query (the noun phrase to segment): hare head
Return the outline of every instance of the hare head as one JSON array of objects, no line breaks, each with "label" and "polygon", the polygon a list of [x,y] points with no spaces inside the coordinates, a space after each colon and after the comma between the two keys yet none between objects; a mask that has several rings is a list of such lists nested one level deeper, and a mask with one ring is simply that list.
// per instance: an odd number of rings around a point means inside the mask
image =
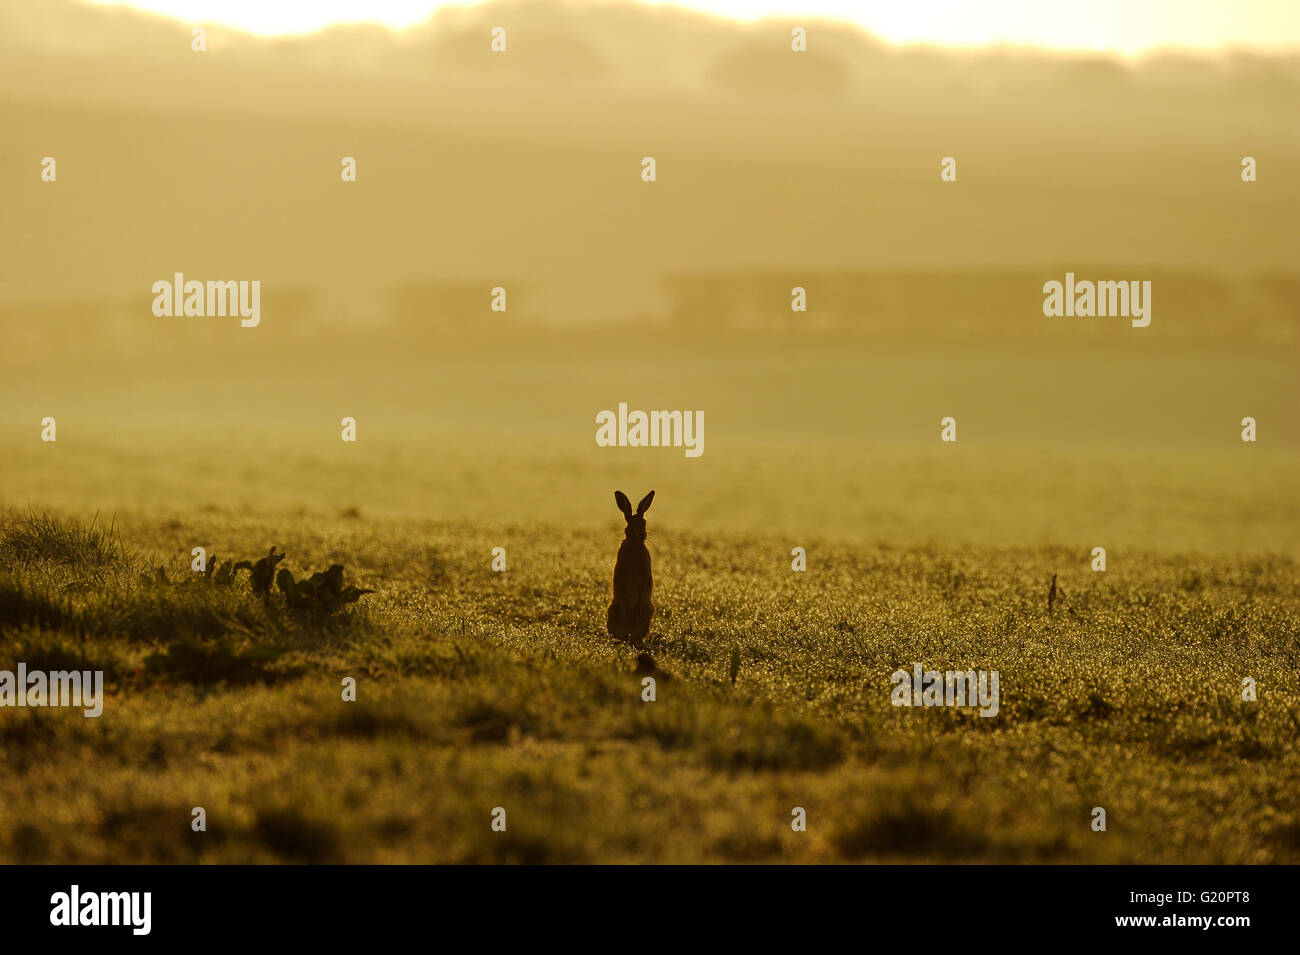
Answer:
[{"label": "hare head", "polygon": [[655,492],[652,490],[642,499],[633,514],[630,501],[622,491],[615,491],[616,503],[626,519],[627,525],[625,535],[627,539],[634,541],[644,541],[646,537],[646,523],[644,515],[652,503]]}]

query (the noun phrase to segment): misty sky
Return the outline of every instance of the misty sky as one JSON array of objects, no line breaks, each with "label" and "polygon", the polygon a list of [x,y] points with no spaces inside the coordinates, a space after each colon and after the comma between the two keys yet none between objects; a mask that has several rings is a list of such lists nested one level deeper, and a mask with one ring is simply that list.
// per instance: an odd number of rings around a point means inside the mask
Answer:
[{"label": "misty sky", "polygon": [[[823,16],[853,21],[891,42],[974,46],[1002,43],[1068,49],[1103,49],[1130,54],[1170,46],[1210,49],[1226,46],[1300,47],[1300,4],[1294,0],[906,0],[677,0],[673,5],[744,19],[773,15],[800,17]],[[217,0],[134,0],[126,5],[166,14],[193,23],[223,23],[259,33],[307,32],[332,23],[367,20],[399,28],[424,20],[433,9],[450,4],[437,0]],[[89,0],[110,5],[115,0]],[[657,4],[666,0],[638,0]]]}]

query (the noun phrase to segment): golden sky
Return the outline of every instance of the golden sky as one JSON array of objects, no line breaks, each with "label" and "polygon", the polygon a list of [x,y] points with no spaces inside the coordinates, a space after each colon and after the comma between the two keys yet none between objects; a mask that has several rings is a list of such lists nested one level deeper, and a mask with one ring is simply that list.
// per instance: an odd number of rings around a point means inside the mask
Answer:
[{"label": "golden sky", "polygon": [[[746,20],[772,15],[798,19],[820,16],[852,21],[891,42],[976,46],[1001,43],[1063,49],[1101,49],[1132,54],[1167,46],[1211,49],[1228,46],[1300,47],[1300,0],[676,0],[673,5]],[[264,34],[308,32],[333,23],[371,21],[399,29],[425,19],[444,0],[145,0],[132,0],[124,5],[165,14],[190,23],[221,23]],[[104,5],[118,0],[90,0]],[[637,0],[659,4],[666,0]]]}]

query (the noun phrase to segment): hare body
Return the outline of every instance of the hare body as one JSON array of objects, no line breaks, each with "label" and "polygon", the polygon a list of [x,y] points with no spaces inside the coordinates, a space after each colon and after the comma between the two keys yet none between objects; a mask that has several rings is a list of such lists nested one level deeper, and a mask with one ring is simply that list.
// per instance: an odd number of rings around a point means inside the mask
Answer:
[{"label": "hare body", "polygon": [[645,544],[646,526],[644,515],[654,497],[654,491],[649,492],[633,514],[629,500],[622,492],[616,491],[615,498],[627,521],[625,537],[618,550],[612,578],[612,597],[607,616],[607,629],[610,636],[639,643],[647,636],[653,611],[651,599],[653,584],[650,554]]}]

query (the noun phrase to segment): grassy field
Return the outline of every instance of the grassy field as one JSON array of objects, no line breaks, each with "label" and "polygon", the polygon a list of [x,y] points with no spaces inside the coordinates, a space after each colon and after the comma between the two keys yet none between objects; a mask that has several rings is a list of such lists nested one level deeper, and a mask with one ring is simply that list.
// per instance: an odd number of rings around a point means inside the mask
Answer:
[{"label": "grassy field", "polygon": [[[1103,575],[1090,572],[1085,550],[853,546],[809,541],[809,571],[790,571],[787,541],[756,534],[708,535],[650,529],[659,587],[652,641],[658,699],[643,703],[635,650],[603,634],[604,591],[617,533],[517,525],[302,518],[269,522],[228,516],[123,525],[118,536],[8,511],[0,537],[0,620],[6,655],[40,669],[103,668],[110,690],[103,718],[83,719],[79,711],[8,709],[0,726],[0,857],[10,861],[124,862],[345,861],[952,861],[1299,862],[1300,594],[1293,557],[1193,558],[1127,553]],[[310,619],[252,595],[247,580],[219,588],[188,570],[193,540],[225,557],[257,558],[274,542],[296,575],[340,561],[352,580],[378,591],[331,618]],[[891,707],[889,673],[917,662],[934,669],[999,669],[1002,711],[990,720],[964,709]],[[507,545],[508,571],[490,572],[489,551]],[[1259,703],[1240,701],[1242,677],[1258,681]],[[1051,571],[1060,573],[1055,613],[1045,607]],[[1108,831],[1090,830],[1092,807],[1107,808]],[[193,806],[206,808],[208,831],[189,830]],[[792,807],[807,809],[808,831],[791,831]],[[357,678],[357,702],[342,702],[341,681]],[[507,831],[489,828],[496,806],[507,809]],[[141,582],[161,564],[170,584]]]},{"label": "grassy field", "polygon": [[[56,369],[13,365],[0,383],[5,466],[0,474],[0,669],[103,669],[109,694],[102,718],[56,709],[0,709],[0,859],[9,861],[690,862],[739,861],[1300,862],[1300,518],[1293,499],[1300,473],[1291,356],[1258,352],[913,350],[653,348],[622,353],[614,338],[567,359],[562,343],[515,343],[435,360],[320,350],[291,363],[252,349],[228,362],[214,349],[198,372],[178,362],[70,361]],[[657,610],[649,639],[658,699],[643,703],[637,650],[604,634],[610,568],[623,527],[610,491],[658,491],[649,522]],[[254,561],[275,544],[298,579],[339,562],[349,582],[376,591],[325,618],[253,594],[247,573],[223,588],[190,571],[191,549]],[[619,402],[706,409],[706,454],[595,448],[594,412]],[[894,708],[889,674],[914,666],[1000,671],[1000,713],[986,720],[967,708]],[[1262,442],[1243,446],[1236,425],[1244,407],[1260,417]],[[952,412],[961,422],[958,445],[938,443],[938,418]],[[338,441],[341,415],[358,415],[359,442]],[[41,415],[58,415],[58,442],[39,441]],[[1107,547],[1107,571],[1090,570],[1091,547]],[[808,571],[791,571],[791,547],[807,548]],[[190,831],[191,809],[206,809],[207,832]],[[491,571],[492,548],[506,547],[507,571]],[[1243,678],[1257,681],[1258,702],[1241,701]],[[807,809],[807,832],[790,829],[795,806]],[[1090,828],[1095,806],[1107,809],[1107,832]],[[507,810],[506,832],[490,829],[494,807]],[[357,679],[357,701],[342,701],[344,678]]]},{"label": "grassy field", "polygon": [[[311,346],[225,335],[210,325],[171,326],[148,357],[78,351],[75,337],[33,354],[0,351],[1,504],[120,516],[123,525],[226,513],[260,515],[273,527],[286,515],[329,521],[358,509],[368,517],[554,525],[618,533],[611,491],[655,488],[660,496],[652,524],[707,533],[758,532],[790,539],[784,550],[815,536],[843,542],[893,545],[1098,546],[1180,553],[1300,553],[1300,511],[1293,502],[1300,471],[1300,432],[1293,349],[1151,347],[1132,337],[1098,345],[1067,341],[1033,347],[854,343],[798,340],[757,342],[658,340],[650,330],[521,336],[475,343],[427,341],[394,352],[349,335]],[[595,414],[622,401],[634,408],[695,408],[705,412],[705,454],[692,460],[676,449],[611,450],[594,444]],[[1240,441],[1240,419],[1249,413],[1260,423],[1257,445]],[[939,443],[940,420],[950,414],[959,421],[958,443]],[[40,442],[40,420],[49,414],[58,420],[58,443]],[[355,445],[338,440],[344,414],[359,422]]]}]

